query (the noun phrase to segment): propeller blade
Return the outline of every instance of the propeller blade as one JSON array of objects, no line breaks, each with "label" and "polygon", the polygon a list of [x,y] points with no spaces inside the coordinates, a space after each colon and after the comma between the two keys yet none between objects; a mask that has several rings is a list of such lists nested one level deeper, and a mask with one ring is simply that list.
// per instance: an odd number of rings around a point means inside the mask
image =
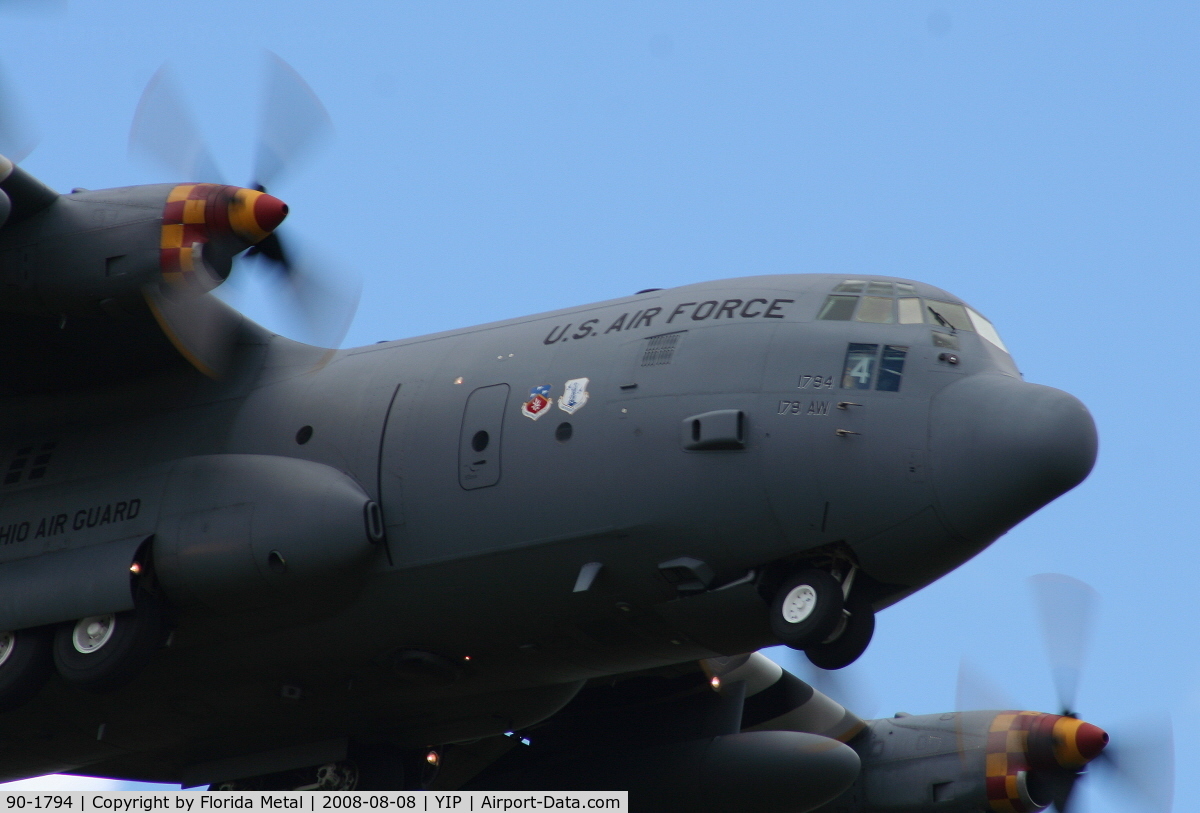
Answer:
[{"label": "propeller blade", "polygon": [[1052,808],[1059,813],[1068,813],[1077,807],[1073,803],[1073,795],[1078,781],[1083,774],[1064,771],[1042,776],[1039,779],[1043,790],[1049,791]]},{"label": "propeller blade", "polygon": [[37,145],[39,138],[26,113],[18,93],[3,71],[0,71],[0,154],[6,157],[14,163],[18,163],[30,154]]},{"label": "propeller blade", "polygon": [[1004,689],[994,682],[980,669],[964,657],[960,661],[956,688],[955,709],[959,711],[986,710],[1017,710],[1019,706]]},{"label": "propeller blade", "polygon": [[1172,810],[1175,780],[1175,762],[1173,729],[1170,717],[1164,713],[1133,724],[1122,725],[1113,732],[1111,743],[1095,763],[1118,782],[1138,806],[1149,813],[1168,813]]},{"label": "propeller blade", "polygon": [[173,290],[166,283],[148,285],[144,290],[145,299],[163,332],[185,359],[209,378],[220,378],[227,370],[232,354],[238,327],[244,317],[207,293],[185,289]]},{"label": "propeller blade", "polygon": [[1061,574],[1042,574],[1029,578],[1039,614],[1042,632],[1062,713],[1074,716],[1080,675],[1094,623],[1097,597],[1096,591],[1084,582]]},{"label": "propeller blade", "polygon": [[173,179],[190,181],[224,183],[208,148],[179,91],[170,68],[165,63],[153,76],[144,90],[135,113],[130,133],[129,153],[153,160],[172,174]]},{"label": "propeller blade", "polygon": [[254,176],[254,181],[260,188],[273,184],[279,177],[332,132],[332,122],[326,110],[312,89],[291,66],[274,53],[267,52],[266,72]]},{"label": "propeller blade", "polygon": [[291,266],[289,255],[285,252],[281,240],[276,231],[272,233],[246,251],[246,257],[259,256],[276,266],[278,271],[285,276],[291,275]]},{"label": "propeller blade", "polygon": [[325,348],[338,348],[345,337],[356,311],[361,291],[361,280],[355,275],[346,273],[305,246],[303,251],[293,253],[290,240],[279,239],[274,232],[255,247],[258,251],[247,252],[247,256],[276,272],[270,275],[270,281],[281,289],[278,298],[290,312],[305,341]]}]

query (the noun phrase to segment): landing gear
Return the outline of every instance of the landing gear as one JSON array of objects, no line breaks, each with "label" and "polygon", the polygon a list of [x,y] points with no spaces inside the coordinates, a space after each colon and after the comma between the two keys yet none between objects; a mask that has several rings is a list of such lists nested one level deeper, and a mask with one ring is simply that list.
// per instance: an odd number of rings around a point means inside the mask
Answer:
[{"label": "landing gear", "polygon": [[770,620],[772,631],[781,642],[794,649],[803,649],[823,641],[833,634],[841,619],[844,601],[842,587],[834,577],[824,570],[812,568],[800,571],[784,581],[779,587],[771,604]]},{"label": "landing gear", "polygon": [[15,631],[0,632],[0,712],[15,708],[32,698],[46,681],[54,669],[51,654],[52,628],[42,627]]},{"label": "landing gear", "polygon": [[828,639],[805,648],[806,657],[815,665],[826,670],[840,669],[854,662],[865,650],[869,644],[873,635],[875,624],[874,610],[865,594],[860,591],[852,591],[846,600],[842,620]]},{"label": "landing gear", "polygon": [[785,579],[777,590],[771,603],[770,619],[772,630],[780,641],[793,649],[804,650],[812,663],[821,668],[829,670],[842,668],[855,661],[867,648],[874,633],[874,611],[866,590],[853,590],[857,567],[850,564],[845,572],[836,564],[835,575],[818,567],[806,568]]},{"label": "landing gear", "polygon": [[131,681],[141,670],[152,655],[164,642],[167,632],[165,613],[162,603],[149,593],[141,593],[133,610],[112,614],[89,617],[60,625],[55,633],[53,645],[53,660],[61,676],[71,683],[92,691],[105,691],[117,688]]}]

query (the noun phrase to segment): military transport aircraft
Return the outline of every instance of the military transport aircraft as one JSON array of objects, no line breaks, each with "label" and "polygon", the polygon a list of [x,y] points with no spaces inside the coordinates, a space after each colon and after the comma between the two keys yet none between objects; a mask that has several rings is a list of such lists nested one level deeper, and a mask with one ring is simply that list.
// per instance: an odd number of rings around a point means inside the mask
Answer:
[{"label": "military transport aircraft", "polygon": [[[949,572],[1088,474],[1097,451],[1094,424],[1080,401],[1054,388],[1024,382],[992,323],[952,294],[911,279],[817,274],[745,277],[660,290],[478,327],[334,352],[269,334],[212,296],[247,248],[288,272],[291,259],[275,233],[288,207],[262,189],[194,181],[60,194],[5,159],[0,172],[0,479],[0,779],[64,772],[178,783],[274,782],[296,768],[354,763],[357,788],[420,787],[443,745],[485,739],[550,719],[594,680],[671,667],[785,642],[825,669],[848,665],[869,645],[876,613]],[[792,771],[837,776],[854,760],[843,745],[798,735],[730,742],[693,767],[787,759]]]}]

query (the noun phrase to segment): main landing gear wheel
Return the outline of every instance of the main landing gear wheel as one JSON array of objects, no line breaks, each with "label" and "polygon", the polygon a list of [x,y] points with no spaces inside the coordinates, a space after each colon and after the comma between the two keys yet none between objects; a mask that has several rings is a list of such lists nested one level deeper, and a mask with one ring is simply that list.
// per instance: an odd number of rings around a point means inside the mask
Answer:
[{"label": "main landing gear wheel", "polygon": [[842,617],[843,603],[842,587],[834,577],[825,571],[813,568],[800,571],[784,581],[778,590],[772,602],[770,620],[772,631],[781,642],[794,649],[803,649],[826,640],[833,634]]},{"label": "main landing gear wheel", "polygon": [[852,591],[845,603],[844,624],[839,624],[830,638],[806,648],[805,652],[810,662],[823,669],[830,670],[840,669],[854,662],[865,650],[871,641],[875,626],[875,613],[869,600],[863,593]]},{"label": "main landing gear wheel", "polygon": [[42,627],[15,631],[0,632],[0,711],[6,711],[17,707],[32,698],[47,680],[53,670],[53,662],[51,654],[52,628]]},{"label": "main landing gear wheel", "polygon": [[138,674],[165,639],[167,628],[163,605],[149,594],[140,594],[133,610],[112,614],[91,617],[61,624],[56,631],[53,646],[53,660],[61,676],[71,683],[92,691],[108,691],[126,684]]}]

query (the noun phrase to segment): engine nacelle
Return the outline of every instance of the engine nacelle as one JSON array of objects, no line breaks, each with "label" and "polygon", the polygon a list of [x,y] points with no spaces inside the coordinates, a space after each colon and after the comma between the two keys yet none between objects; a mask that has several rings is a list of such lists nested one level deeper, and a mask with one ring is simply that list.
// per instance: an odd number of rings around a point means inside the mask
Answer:
[{"label": "engine nacelle", "polygon": [[850,743],[862,761],[861,777],[841,796],[818,811],[822,813],[975,813],[982,810],[1009,813],[1030,813],[1050,807],[1056,791],[1101,752],[1108,736],[1095,726],[1070,717],[1027,711],[973,711],[937,715],[909,716],[867,721],[867,729]]},{"label": "engine nacelle", "polygon": [[269,235],[288,214],[285,203],[254,189],[203,183],[147,185],[58,195],[6,160],[0,158],[0,176],[7,164],[9,175],[0,179],[0,191],[12,208],[0,232],[0,309],[34,314],[85,315],[116,309],[141,300],[144,287],[157,284],[201,293],[216,287],[228,276],[234,256]]},{"label": "engine nacelle", "polygon": [[153,545],[154,568],[168,597],[178,606],[200,606],[217,613],[237,612],[299,599],[316,601],[352,592],[364,582],[379,551],[383,527],[378,507],[354,480],[343,473],[317,462],[273,456],[228,454],[190,457],[171,465]]}]

